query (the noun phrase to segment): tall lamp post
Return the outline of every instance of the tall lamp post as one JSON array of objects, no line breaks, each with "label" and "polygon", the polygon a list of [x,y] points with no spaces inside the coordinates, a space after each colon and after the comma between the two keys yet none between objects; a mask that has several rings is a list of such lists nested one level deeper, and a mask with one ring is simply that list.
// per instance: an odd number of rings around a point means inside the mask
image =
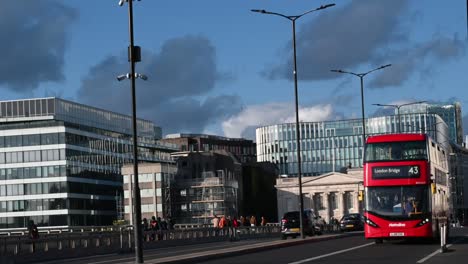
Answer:
[{"label": "tall lamp post", "polygon": [[133,217],[133,225],[135,245],[135,263],[143,263],[142,233],[141,218],[141,201],[138,177],[138,160],[137,137],[136,103],[135,82],[135,78],[148,79],[145,75],[135,73],[135,63],[141,60],[141,56],[140,47],[134,45],[133,22],[133,0],[119,0],[119,6],[123,6],[124,2],[128,2],[129,28],[130,45],[128,48],[128,58],[131,68],[131,72],[124,75],[119,75],[116,80],[120,81],[127,79],[131,79],[132,107],[132,115],[133,137],[133,163],[134,167],[133,180],[133,200],[134,198],[133,208],[134,212]]},{"label": "tall lamp post", "polygon": [[[330,71],[338,73],[348,74],[356,76],[360,78],[361,90],[361,100],[362,120],[362,125],[363,129],[362,138],[362,144],[364,147],[366,136],[365,113],[364,106],[364,83],[363,78],[370,73],[374,72],[375,71],[383,69],[391,66],[391,64],[387,64],[371,70],[367,72],[363,73],[356,73],[339,69],[337,70],[335,69]],[[363,161],[364,159],[364,155],[362,155],[363,157]],[[364,148],[363,146],[363,150],[364,152]]]},{"label": "tall lamp post", "polygon": [[307,14],[334,6],[336,4],[326,4],[328,5],[323,5],[315,9],[310,10],[303,13],[299,15],[295,15],[289,16],[282,14],[274,12],[270,12],[265,10],[253,9],[250,11],[259,13],[279,16],[287,19],[292,22],[293,40],[293,61],[294,67],[293,74],[294,78],[295,96],[296,127],[296,137],[297,151],[298,173],[299,198],[300,214],[301,216],[299,217],[300,223],[300,233],[302,238],[305,238],[304,234],[303,225],[303,219],[302,215],[304,210],[302,188],[301,162],[300,141],[299,119],[298,98],[298,88],[297,73],[296,50],[296,37],[295,28],[296,20],[303,16]]},{"label": "tall lamp post", "polygon": [[402,104],[373,104],[371,105],[386,107],[393,107],[397,109],[398,125],[398,133],[402,132],[401,131],[401,125],[400,112],[400,108],[404,106],[412,105],[417,104],[426,103],[426,101],[419,101],[415,102]]}]

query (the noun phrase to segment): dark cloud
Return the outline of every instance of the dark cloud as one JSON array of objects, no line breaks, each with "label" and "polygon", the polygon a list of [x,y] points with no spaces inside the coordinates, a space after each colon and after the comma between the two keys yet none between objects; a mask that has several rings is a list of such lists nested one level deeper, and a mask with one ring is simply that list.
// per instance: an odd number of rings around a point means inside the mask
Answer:
[{"label": "dark cloud", "polygon": [[10,89],[19,92],[29,92],[37,87],[41,82],[56,81],[60,81],[64,80],[63,66],[64,66],[64,55],[67,43],[67,36],[71,23],[77,18],[77,11],[59,2],[46,0],[41,1],[1,1],[0,14],[0,32],[2,32],[2,40],[0,43],[0,49],[2,52],[2,57],[0,61],[0,85],[4,85]]},{"label": "dark cloud", "polygon": [[184,97],[165,102],[148,110],[142,115],[155,121],[157,125],[162,127],[164,134],[174,133],[203,132],[205,128],[234,114],[241,110],[240,103],[240,99],[238,96],[220,95],[222,96],[209,97],[202,101],[191,97]]},{"label": "dark cloud", "polygon": [[[297,33],[297,45],[298,79],[311,80],[335,78],[337,74],[328,70],[337,68],[346,69],[354,68],[358,65],[369,62],[369,58],[373,57],[380,48],[391,42],[396,43],[404,41],[404,34],[400,31],[399,22],[401,16],[404,12],[408,2],[407,0],[384,1],[362,0],[352,2],[345,6],[338,6],[308,15],[317,17],[302,25]],[[270,78],[291,78],[292,56],[290,42],[287,49],[286,63],[267,70],[266,75]]]},{"label": "dark cloud", "polygon": [[[426,60],[433,59],[440,62],[447,61],[451,59],[460,57],[464,52],[466,47],[464,41],[460,40],[456,35],[452,38],[436,36],[430,41],[426,43],[419,44],[409,49],[396,51],[386,54],[387,61],[392,61],[392,67],[385,69],[385,73],[381,72],[377,72],[374,78],[369,83],[369,88],[380,88],[399,85],[408,79],[417,71],[421,73],[426,78],[432,76],[429,74],[434,73],[431,67],[427,66]],[[380,60],[385,61],[385,59]]]},{"label": "dark cloud", "polygon": [[[136,88],[138,111],[138,116],[154,121],[157,125],[162,127],[164,134],[178,132],[201,132],[209,125],[240,110],[241,104],[239,96],[229,95],[209,96],[214,89],[217,81],[227,76],[219,72],[216,61],[216,52],[209,40],[201,36],[185,36],[178,38],[171,39],[164,43],[159,53],[155,54],[147,51],[143,52],[142,59],[136,66],[136,71],[148,76],[147,82],[137,78]],[[118,57],[114,56],[106,58],[91,69],[88,75],[83,80],[78,93],[79,99],[88,104],[126,114],[130,113],[131,105],[130,80],[118,82],[115,76],[129,72],[129,65],[124,54]],[[200,99],[203,95],[208,97],[204,99]]]},{"label": "dark cloud", "polygon": [[[442,36],[435,36],[426,43],[410,44],[407,39],[409,32],[409,25],[415,18],[410,12],[408,0],[385,1],[361,0],[352,2],[344,6],[337,6],[320,12],[315,19],[303,24],[297,34],[297,46],[298,78],[305,80],[319,80],[344,77],[340,74],[331,73],[329,69],[340,69],[354,71],[358,73],[361,66],[369,64],[375,67],[390,63],[392,67],[373,73],[373,80],[368,84],[369,88],[379,88],[399,85],[410,78],[416,71],[421,74],[430,71],[432,65],[429,61],[443,62],[461,56],[466,45],[456,37],[450,38]],[[292,57],[291,41],[289,42],[283,53],[280,62],[284,62],[266,70],[261,74],[271,79],[291,79]]]}]

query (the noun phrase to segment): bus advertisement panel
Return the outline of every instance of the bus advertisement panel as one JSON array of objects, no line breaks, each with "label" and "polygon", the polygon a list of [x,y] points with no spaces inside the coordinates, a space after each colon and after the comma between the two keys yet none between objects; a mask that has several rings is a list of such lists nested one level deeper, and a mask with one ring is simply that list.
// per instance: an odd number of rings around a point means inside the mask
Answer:
[{"label": "bus advertisement panel", "polygon": [[447,221],[448,200],[447,198],[448,192],[446,184],[441,180],[448,177],[447,153],[424,134],[388,134],[384,135],[370,136],[366,141],[364,167],[365,206],[364,210],[365,228],[365,238],[375,238],[379,244],[383,239],[394,238],[425,237],[437,237],[439,226]]}]

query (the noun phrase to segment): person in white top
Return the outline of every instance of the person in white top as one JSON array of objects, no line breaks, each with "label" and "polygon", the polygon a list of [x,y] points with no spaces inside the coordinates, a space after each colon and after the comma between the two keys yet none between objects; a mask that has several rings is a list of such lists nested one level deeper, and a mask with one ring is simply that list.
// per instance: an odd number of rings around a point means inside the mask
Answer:
[{"label": "person in white top", "polygon": [[214,228],[218,228],[219,226],[219,219],[215,214],[213,220],[212,218],[212,223]]}]

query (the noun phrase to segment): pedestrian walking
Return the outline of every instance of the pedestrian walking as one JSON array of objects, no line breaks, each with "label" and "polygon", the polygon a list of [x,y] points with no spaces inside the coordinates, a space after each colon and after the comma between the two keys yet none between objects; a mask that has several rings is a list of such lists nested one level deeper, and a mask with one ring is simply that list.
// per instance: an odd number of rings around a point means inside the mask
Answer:
[{"label": "pedestrian walking", "polygon": [[212,220],[213,228],[218,228],[219,226],[219,221],[220,221],[218,217],[215,215],[214,216]]},{"label": "pedestrian walking", "polygon": [[157,232],[159,228],[158,223],[158,221],[157,221],[155,216],[152,216],[152,219],[150,223],[150,228],[152,232],[151,236],[151,240],[156,240],[156,232]]},{"label": "pedestrian walking", "polygon": [[230,240],[234,241],[238,240],[238,229],[240,225],[240,224],[236,217],[234,216],[232,220],[232,224],[233,230],[232,239]]},{"label": "pedestrian walking", "polygon": [[142,222],[142,226],[143,236],[144,241],[147,241],[148,239],[147,232],[145,232],[149,230],[149,224],[146,218],[143,218]]},{"label": "pedestrian walking", "polygon": [[255,227],[257,224],[256,218],[253,214],[250,218],[250,225],[251,227]]},{"label": "pedestrian walking", "polygon": [[40,238],[39,237],[38,228],[36,224],[35,224],[33,220],[30,220],[28,226],[28,234],[29,238],[34,239]]}]

